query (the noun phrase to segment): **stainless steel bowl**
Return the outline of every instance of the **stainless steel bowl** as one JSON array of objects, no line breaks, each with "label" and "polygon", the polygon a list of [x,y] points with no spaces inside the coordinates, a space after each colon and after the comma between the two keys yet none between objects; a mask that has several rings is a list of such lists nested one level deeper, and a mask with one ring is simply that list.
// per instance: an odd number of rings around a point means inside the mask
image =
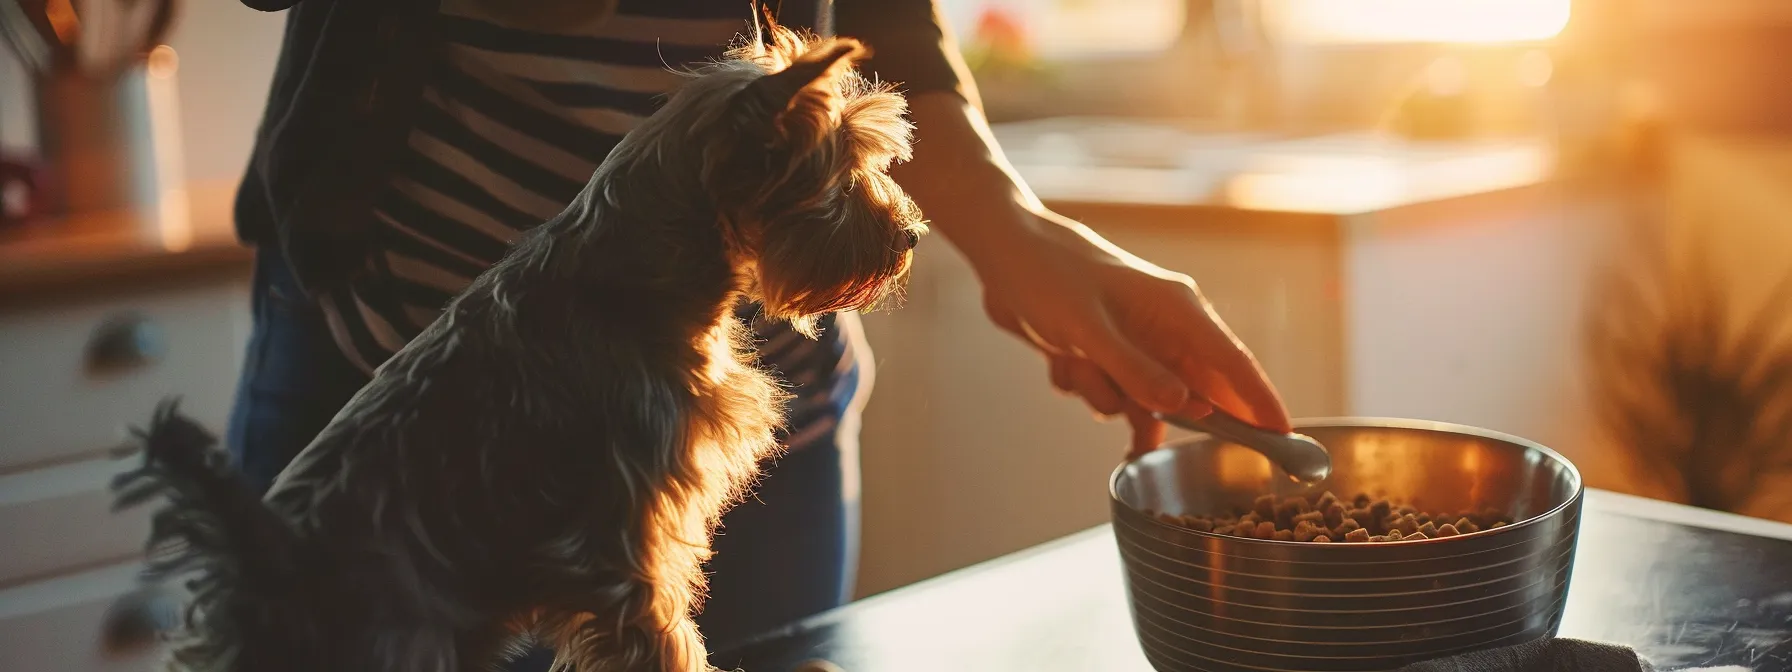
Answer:
[{"label": "stainless steel bowl", "polygon": [[[1302,670],[1317,671],[1387,670],[1422,660],[1553,636],[1563,614],[1578,533],[1583,487],[1576,467],[1555,452],[1523,439],[1461,425],[1385,419],[1332,419],[1301,422],[1296,429],[1326,445],[1334,463],[1329,479],[1311,488],[1299,485],[1253,450],[1205,435],[1180,440],[1119,466],[1110,481],[1114,530],[1123,561],[1135,625],[1147,658],[1160,671]],[[1259,496],[1304,494],[1328,490],[1346,499],[1360,493],[1402,500],[1428,511],[1502,509],[1517,521],[1512,525],[1449,538],[1383,543],[1319,544],[1248,539],[1201,532],[1160,521],[1153,513],[1212,514],[1248,505]]]}]

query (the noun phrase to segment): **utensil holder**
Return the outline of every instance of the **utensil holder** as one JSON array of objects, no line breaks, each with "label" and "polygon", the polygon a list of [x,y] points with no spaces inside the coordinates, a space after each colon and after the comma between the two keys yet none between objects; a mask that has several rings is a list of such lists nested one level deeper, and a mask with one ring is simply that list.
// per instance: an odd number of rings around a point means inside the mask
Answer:
[{"label": "utensil holder", "polygon": [[141,64],[110,75],[93,77],[69,67],[56,68],[37,77],[36,88],[43,169],[56,188],[49,195],[48,214],[64,216],[144,207],[154,203],[158,184],[145,71]]}]

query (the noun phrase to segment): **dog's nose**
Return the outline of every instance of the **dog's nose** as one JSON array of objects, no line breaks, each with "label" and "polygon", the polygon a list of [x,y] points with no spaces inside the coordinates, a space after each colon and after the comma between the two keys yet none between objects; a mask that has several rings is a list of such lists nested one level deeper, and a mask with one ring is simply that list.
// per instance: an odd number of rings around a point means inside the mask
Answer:
[{"label": "dog's nose", "polygon": [[920,233],[916,230],[912,228],[906,228],[901,231],[901,239],[905,245],[901,248],[905,251],[914,249],[918,244],[920,237]]}]

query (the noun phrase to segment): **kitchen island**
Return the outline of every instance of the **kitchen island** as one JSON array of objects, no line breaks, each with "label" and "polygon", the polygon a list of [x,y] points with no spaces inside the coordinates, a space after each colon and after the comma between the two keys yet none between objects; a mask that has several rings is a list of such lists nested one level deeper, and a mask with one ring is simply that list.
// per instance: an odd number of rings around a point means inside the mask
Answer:
[{"label": "kitchen island", "polygon": [[[1118,551],[1111,530],[1104,525],[1031,549],[864,600],[770,633],[725,655],[724,665],[735,663],[748,672],[786,672],[802,661],[820,657],[853,672],[1149,672],[1131,625]],[[1589,490],[1561,636],[1631,645],[1663,670],[1724,666],[1766,672],[1792,669],[1792,526],[1597,490]]]}]

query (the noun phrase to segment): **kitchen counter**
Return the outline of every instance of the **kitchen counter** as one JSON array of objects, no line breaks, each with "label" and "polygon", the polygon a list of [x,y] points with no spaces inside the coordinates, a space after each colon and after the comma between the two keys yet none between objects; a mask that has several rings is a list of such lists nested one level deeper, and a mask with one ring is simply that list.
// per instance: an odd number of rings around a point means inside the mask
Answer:
[{"label": "kitchen counter", "polygon": [[1291,137],[1207,131],[1169,123],[1110,119],[1059,118],[999,125],[993,130],[1008,158],[1043,200],[1056,204],[1143,206],[1345,217],[1531,187],[1550,182],[1554,153],[1543,140],[1411,141],[1365,133]]},{"label": "kitchen counter", "polygon": [[[852,672],[1002,672],[1124,672],[1149,670],[1131,626],[1117,549],[1110,529],[1103,525],[1044,545],[871,598],[776,631],[725,655],[724,663],[755,672],[782,672],[809,658],[827,659]],[[1792,525],[1780,524],[1589,489],[1562,636],[1631,645],[1664,670],[1728,665],[1762,672],[1792,669]]]},{"label": "kitchen counter", "polygon": [[154,211],[94,213],[0,228],[0,306],[39,301],[71,291],[169,280],[220,271],[239,271],[248,267],[252,251],[240,245],[235,236],[232,213],[234,183],[196,184],[184,198],[169,199],[174,204]]}]

